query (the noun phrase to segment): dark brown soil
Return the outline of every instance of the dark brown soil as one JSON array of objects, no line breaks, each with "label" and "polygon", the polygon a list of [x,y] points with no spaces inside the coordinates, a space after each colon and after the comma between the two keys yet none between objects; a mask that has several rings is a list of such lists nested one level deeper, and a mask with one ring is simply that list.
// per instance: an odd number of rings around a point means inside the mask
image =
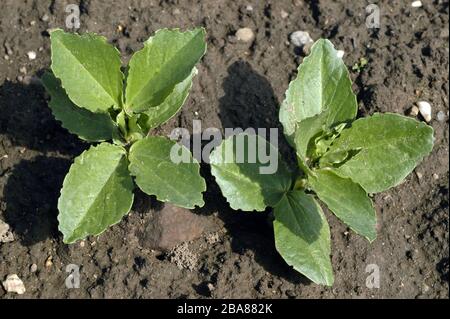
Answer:
[{"label": "dark brown soil", "polygon": [[[208,179],[207,207],[197,212],[207,216],[212,226],[205,237],[181,247],[171,254],[163,254],[140,248],[139,237],[155,207],[149,198],[139,194],[133,210],[123,221],[100,236],[71,246],[63,245],[57,229],[57,199],[63,179],[73,158],[88,146],[65,131],[51,116],[43,89],[31,76],[39,74],[50,65],[48,27],[64,27],[66,5],[73,1],[4,0],[0,12],[0,217],[10,225],[16,238],[15,242],[0,244],[0,280],[15,272],[24,282],[28,291],[20,297],[43,298],[131,298],[205,298],[312,298],[448,298],[449,265],[448,190],[449,167],[448,84],[449,51],[448,42],[448,1],[424,1],[423,8],[411,8],[409,1],[378,1],[381,11],[381,30],[367,29],[365,25],[365,3],[361,1],[274,0],[270,1],[239,0],[103,1],[81,0],[81,32],[88,30],[105,35],[127,58],[156,30],[163,27],[181,27],[204,26],[208,33],[208,52],[199,66],[199,74],[183,111],[160,130],[165,134],[179,126],[192,128],[192,119],[201,119],[203,127],[276,127],[279,103],[302,58],[288,41],[289,34],[296,30],[308,30],[313,38],[327,37],[346,53],[344,59],[350,67],[363,56],[370,62],[360,73],[352,72],[362,116],[378,111],[404,113],[419,99],[431,101],[434,116],[431,125],[435,128],[436,140],[433,152],[400,186],[374,197],[380,226],[378,239],[372,244],[351,232],[328,213],[332,234],[332,258],[336,280],[332,288],[315,285],[288,267],[276,252],[267,213],[258,214],[231,211],[205,165],[201,173]],[[67,264],[81,265],[81,289],[66,289]],[[381,281],[379,290],[366,288],[367,264],[379,265]],[[250,27],[256,32],[256,40],[251,44],[239,43],[233,35],[239,27]],[[0,298],[18,297],[0,288]],[[37,51],[37,59],[29,62],[26,52]],[[446,120],[442,122],[436,120],[437,111],[445,112]],[[32,264],[38,265],[35,274],[29,270]],[[116,31],[119,24],[126,26],[123,32]],[[20,67],[26,67],[26,75],[20,72]],[[282,18],[282,9],[290,15]]]}]

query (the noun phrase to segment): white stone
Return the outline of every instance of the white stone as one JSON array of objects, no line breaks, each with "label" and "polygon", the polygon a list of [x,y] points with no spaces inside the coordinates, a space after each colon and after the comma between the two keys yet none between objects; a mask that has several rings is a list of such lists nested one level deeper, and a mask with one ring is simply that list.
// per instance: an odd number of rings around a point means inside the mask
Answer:
[{"label": "white stone", "polygon": [[282,10],[281,10],[280,14],[282,19],[286,19],[289,15],[286,11]]},{"label": "white stone", "polygon": [[339,58],[343,58],[343,57],[345,53],[343,50],[337,50],[337,55]]},{"label": "white stone", "polygon": [[421,115],[422,115],[426,122],[430,122],[432,118],[432,110],[431,105],[429,102],[425,101],[420,101],[416,103],[419,108],[419,111]]},{"label": "white stone", "polygon": [[414,105],[411,109],[409,113],[412,116],[416,117],[419,113],[419,109],[418,107]]},{"label": "white stone", "polygon": [[6,243],[14,241],[14,236],[12,232],[10,230],[10,226],[6,223],[1,220],[0,221],[0,243]]},{"label": "white stone", "polygon": [[304,31],[294,31],[290,36],[290,41],[294,46],[298,47],[302,47],[306,45],[310,44],[314,42],[312,38],[310,36],[308,32]]},{"label": "white stone", "polygon": [[26,290],[24,284],[20,278],[15,274],[12,274],[7,276],[6,280],[2,282],[4,289],[8,292],[14,292],[18,294],[24,294]]},{"label": "white stone", "polygon": [[29,51],[28,53],[27,51],[27,55],[29,59],[29,60],[33,60],[36,59],[37,55],[35,51]]},{"label": "white stone", "polygon": [[251,29],[246,27],[247,28],[240,28],[236,33],[236,38],[240,41],[245,42],[249,42],[253,41],[255,37],[254,33]]},{"label": "white stone", "polygon": [[422,7],[422,2],[420,1],[413,1],[411,4],[412,7],[417,8]]}]

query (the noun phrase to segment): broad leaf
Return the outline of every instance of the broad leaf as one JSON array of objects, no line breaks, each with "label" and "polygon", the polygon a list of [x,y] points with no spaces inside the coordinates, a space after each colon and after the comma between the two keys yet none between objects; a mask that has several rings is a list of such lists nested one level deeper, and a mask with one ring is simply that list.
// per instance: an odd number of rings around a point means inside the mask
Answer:
[{"label": "broad leaf", "polygon": [[297,78],[291,82],[287,91],[285,99],[281,106],[280,113],[280,121],[284,127],[284,132],[291,143],[292,143],[297,124],[307,118],[312,117],[328,109],[328,116],[324,120],[324,124],[329,127],[335,124],[352,120],[356,116],[357,108],[356,96],[352,92],[351,81],[346,67],[342,59],[338,57],[337,52],[331,42],[324,39],[320,39],[313,45],[310,55],[304,59],[303,63],[299,66]]},{"label": "broad leaf", "polygon": [[174,116],[180,110],[187,98],[190,90],[192,86],[193,77],[197,74],[197,70],[195,66],[190,75],[184,80],[180,83],[176,85],[174,89],[164,101],[163,103],[155,107],[149,108],[146,112],[141,114],[139,121],[147,130],[154,128],[166,122]]},{"label": "broad leaf", "polygon": [[118,135],[118,129],[108,113],[95,113],[91,112],[86,109],[78,107],[69,99],[66,93],[60,84],[60,82],[51,72],[46,72],[42,77],[42,81],[51,98],[49,105],[55,118],[60,121],[63,127],[73,134],[75,134],[82,139],[91,142],[110,140]]},{"label": "broad leaf", "polygon": [[64,234],[64,243],[72,243],[89,235],[98,235],[110,226],[119,222],[123,216],[130,211],[133,200],[133,182],[127,168],[126,151],[121,147],[106,143],[102,143],[96,147],[92,147],[76,158],[65,178],[58,203],[59,215],[59,230]]},{"label": "broad leaf", "polygon": [[[223,194],[227,199],[233,209],[240,209],[246,211],[263,211],[268,206],[274,207],[289,189],[292,182],[290,174],[286,165],[280,157],[277,149],[263,138],[257,135],[243,133],[238,135],[232,136],[223,141],[211,154],[210,158],[211,170]],[[266,154],[271,154],[269,161],[262,163],[261,153]]]},{"label": "broad leaf", "polygon": [[385,114],[376,114],[372,116],[356,120],[349,129],[343,130],[340,137],[336,140],[331,148],[329,153],[352,152],[356,154],[335,170],[340,175],[350,177],[353,181],[359,184],[369,193],[381,192],[399,184],[433,148],[433,128],[413,119],[396,114],[387,113]]},{"label": "broad leaf", "polygon": [[[204,205],[202,193],[206,190],[206,184],[199,172],[200,167],[197,161],[193,159],[188,149],[164,137],[149,136],[131,145],[129,157],[130,162],[129,169],[131,173],[135,178],[136,183],[142,191],[150,195],[155,195],[159,201],[168,202],[186,208],[192,208]],[[178,162],[178,158],[172,158],[171,156],[179,151],[183,152],[185,161]]]},{"label": "broad leaf", "polygon": [[126,106],[128,110],[139,113],[162,104],[177,84],[189,77],[195,65],[206,52],[205,31],[202,27],[191,31],[181,32],[177,29],[171,30],[165,29],[158,30],[153,37],[149,38],[145,43],[143,49],[135,53],[129,63],[129,70],[127,79],[126,96]]},{"label": "broad leaf", "polygon": [[291,191],[284,196],[274,210],[275,217],[274,224],[275,243],[278,251],[287,263],[314,282],[320,284],[331,286],[334,280],[330,256],[331,249],[330,238],[330,230],[326,219],[320,207],[311,195],[308,195],[300,191]]},{"label": "broad leaf", "polygon": [[70,99],[77,105],[85,108],[93,112],[105,111],[113,106],[120,107],[122,104],[122,97],[123,75],[120,69],[121,65],[120,55],[117,49],[107,43],[106,38],[90,33],[79,35],[71,33],[66,33],[59,29],[50,32],[51,44],[52,63],[51,67],[55,76],[61,80],[62,85]]},{"label": "broad leaf", "polygon": [[339,219],[346,223],[349,227],[357,233],[364,236],[371,242],[376,239],[376,213],[372,203],[367,194],[361,186],[355,183],[351,179],[340,177],[328,169],[321,169],[315,171],[308,179],[310,187],[314,190],[317,195]]}]

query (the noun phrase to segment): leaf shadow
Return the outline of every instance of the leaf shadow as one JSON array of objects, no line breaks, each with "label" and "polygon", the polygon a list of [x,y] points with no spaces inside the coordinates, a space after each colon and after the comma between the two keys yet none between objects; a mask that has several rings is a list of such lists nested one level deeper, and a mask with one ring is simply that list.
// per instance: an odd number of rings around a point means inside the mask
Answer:
[{"label": "leaf shadow", "polygon": [[12,171],[8,173],[8,177],[3,194],[3,200],[6,204],[4,215],[5,220],[12,228],[14,232],[24,246],[29,246],[49,238],[59,238],[57,227],[57,202],[64,178],[72,162],[68,159],[42,156],[38,156],[30,160],[23,160],[13,167]]},{"label": "leaf shadow", "polygon": [[37,72],[37,76],[33,77],[34,80],[29,84],[25,84],[8,81],[5,81],[0,87],[0,135],[7,136],[13,146],[19,146],[31,150],[42,152],[56,152],[67,155],[74,155],[79,153],[82,148],[86,144],[62,127],[60,123],[55,120],[47,103],[47,96],[45,91],[38,78],[44,71],[42,70]]}]

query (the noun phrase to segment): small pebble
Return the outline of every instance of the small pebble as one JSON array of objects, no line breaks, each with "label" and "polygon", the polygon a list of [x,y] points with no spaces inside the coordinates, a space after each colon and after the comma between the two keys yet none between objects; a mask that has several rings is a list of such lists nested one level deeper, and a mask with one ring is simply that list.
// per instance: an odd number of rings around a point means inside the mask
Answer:
[{"label": "small pebble", "polygon": [[433,177],[436,181],[437,180],[439,179],[439,175],[435,173],[434,172]]},{"label": "small pebble", "polygon": [[5,54],[4,59],[8,61],[9,60],[9,56],[7,54],[6,56]]},{"label": "small pebble", "polygon": [[46,22],[49,20],[49,16],[46,14],[45,14],[41,17],[41,21]]},{"label": "small pebble", "polygon": [[[10,226],[6,223],[1,220],[0,221],[0,243],[6,243],[14,241],[14,236],[12,232],[10,230]],[[4,158],[3,156],[2,158]]]},{"label": "small pebble", "polygon": [[177,15],[181,14],[181,11],[177,8],[176,7],[173,11],[173,15]]},{"label": "small pebble", "polygon": [[444,122],[446,120],[446,116],[444,112],[442,111],[440,111],[438,112],[436,117],[439,122]]},{"label": "small pebble", "polygon": [[84,248],[85,246],[85,241],[81,241],[79,244],[81,248]]},{"label": "small pebble", "polygon": [[28,54],[27,55],[29,59],[29,60],[33,60],[36,59],[36,55],[37,56],[35,51],[30,51],[26,53]]},{"label": "small pebble", "polygon": [[253,7],[251,5],[247,5],[246,8],[247,11],[252,12],[253,11]]},{"label": "small pebble", "polygon": [[31,273],[35,273],[36,272],[38,268],[37,264],[32,264],[30,267],[30,271]]},{"label": "small pebble", "polygon": [[207,286],[210,292],[211,291],[212,292],[215,288],[213,284],[212,283],[208,283]]},{"label": "small pebble", "polygon": [[422,2],[420,1],[413,1],[411,4],[412,7],[417,8],[422,7]]},{"label": "small pebble", "polygon": [[45,262],[45,267],[50,268],[53,264],[53,257],[51,256],[49,256]]},{"label": "small pebble", "polygon": [[423,176],[423,174],[419,172],[416,172],[416,175],[418,179],[421,179]]},{"label": "small pebble", "polygon": [[286,11],[282,10],[281,9],[280,15],[282,19],[286,19],[289,15]]},{"label": "small pebble", "polygon": [[294,31],[290,36],[290,41],[294,46],[299,47],[304,47],[304,46],[312,44],[314,42],[312,38],[310,36],[308,32],[304,31]]},{"label": "small pebble", "polygon": [[410,109],[409,114],[411,116],[416,117],[419,113],[419,108],[416,106],[414,106]]},{"label": "small pebble", "polygon": [[4,289],[8,292],[14,292],[18,294],[24,294],[26,290],[23,282],[16,274],[12,274],[7,276],[6,280],[2,282]]},{"label": "small pebble", "polygon": [[337,55],[339,58],[343,58],[343,57],[345,53],[343,50],[339,50],[337,51]]},{"label": "small pebble", "polygon": [[254,40],[255,36],[253,31],[249,28],[239,28],[241,29],[237,30],[236,34],[235,34],[238,41],[246,42],[250,42]]},{"label": "small pebble", "polygon": [[30,22],[30,26],[34,26],[36,23],[37,22],[33,20],[31,21]]},{"label": "small pebble", "polygon": [[416,103],[419,109],[420,114],[422,115],[426,122],[430,122],[432,118],[432,111],[431,104],[428,102],[424,101],[420,101]]},{"label": "small pebble", "polygon": [[27,73],[27,70],[25,66],[21,66],[23,67],[20,67],[19,72],[25,74]]}]

